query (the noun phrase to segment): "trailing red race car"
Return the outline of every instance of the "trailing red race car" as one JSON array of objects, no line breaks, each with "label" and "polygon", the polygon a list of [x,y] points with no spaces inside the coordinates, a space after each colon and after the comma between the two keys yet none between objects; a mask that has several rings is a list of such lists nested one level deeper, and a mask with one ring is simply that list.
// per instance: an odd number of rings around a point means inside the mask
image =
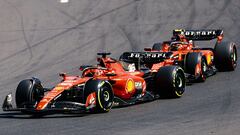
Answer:
[{"label": "trailing red race car", "polygon": [[[231,71],[235,69],[237,65],[237,48],[235,43],[226,41],[223,41],[223,30],[186,30],[180,29],[178,30],[173,30],[173,38],[169,41],[165,41],[162,43],[155,43],[152,48],[145,48],[145,51],[152,52],[172,52],[170,59],[163,61],[162,64],[167,65],[179,65],[184,69],[188,79],[198,81],[205,81],[207,77],[215,74],[217,70],[220,71]],[[212,40],[213,39],[217,39],[216,43],[214,48],[205,48],[197,47],[194,43],[194,41]],[[161,64],[155,64],[155,66],[161,66]]]},{"label": "trailing red race car", "polygon": [[[20,111],[24,113],[34,114],[54,112],[52,113],[69,112],[108,112],[113,106],[130,105],[141,102],[150,101],[158,98],[162,96],[172,98],[180,97],[183,95],[185,88],[185,78],[183,69],[178,66],[166,66],[160,67],[156,73],[152,73],[151,70],[141,69],[134,65],[131,57],[126,57],[123,59],[132,63],[127,63],[123,61],[118,61],[109,57],[110,53],[97,53],[102,56],[98,58],[98,64],[95,66],[81,66],[82,76],[71,76],[64,74],[60,74],[63,80],[51,89],[43,88],[43,87],[39,79],[35,78],[23,80],[20,82],[16,90],[15,98],[16,102],[16,107],[13,107],[12,102],[13,102],[11,94],[7,95],[3,104],[3,111]],[[159,60],[148,56],[157,55],[155,54],[165,56],[168,53],[160,52],[149,52],[142,54],[137,54],[143,56],[141,60],[142,62],[153,63],[158,63]]]}]

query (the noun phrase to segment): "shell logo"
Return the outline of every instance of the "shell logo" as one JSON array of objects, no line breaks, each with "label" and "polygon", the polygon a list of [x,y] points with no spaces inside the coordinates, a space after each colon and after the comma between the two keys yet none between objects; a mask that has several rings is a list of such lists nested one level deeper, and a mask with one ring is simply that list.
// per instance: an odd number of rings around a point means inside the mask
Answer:
[{"label": "shell logo", "polygon": [[126,85],[126,89],[125,87],[126,91],[126,92],[130,93],[133,92],[134,88],[135,90],[135,85],[133,79],[132,80],[131,78],[127,80]]},{"label": "shell logo", "polygon": [[211,54],[207,55],[207,59],[206,57],[207,61],[208,66],[211,62]]}]

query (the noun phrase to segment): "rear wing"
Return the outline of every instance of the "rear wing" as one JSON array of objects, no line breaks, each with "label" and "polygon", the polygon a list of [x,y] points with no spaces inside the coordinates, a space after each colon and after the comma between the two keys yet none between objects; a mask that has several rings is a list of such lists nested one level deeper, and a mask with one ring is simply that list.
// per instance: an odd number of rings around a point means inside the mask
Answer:
[{"label": "rear wing", "polygon": [[217,40],[222,40],[223,36],[223,30],[218,29],[216,30],[212,29],[211,31],[211,29],[207,30],[190,30],[180,29],[177,29],[173,30],[173,36],[180,34],[184,35],[188,40],[196,40],[194,41],[203,40],[211,40],[217,38],[219,39]]},{"label": "rear wing", "polygon": [[161,62],[165,60],[165,59],[169,59],[172,54],[172,52],[125,52],[121,55],[120,60],[121,60],[125,62],[132,63],[148,64],[152,64]]}]

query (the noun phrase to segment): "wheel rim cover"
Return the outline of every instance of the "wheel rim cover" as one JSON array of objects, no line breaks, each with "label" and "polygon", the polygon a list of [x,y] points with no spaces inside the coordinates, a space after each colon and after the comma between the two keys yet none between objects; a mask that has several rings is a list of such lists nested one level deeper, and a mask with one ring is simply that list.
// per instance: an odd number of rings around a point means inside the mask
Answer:
[{"label": "wheel rim cover", "polygon": [[104,101],[109,101],[110,96],[108,91],[104,91],[103,95],[104,97]]}]

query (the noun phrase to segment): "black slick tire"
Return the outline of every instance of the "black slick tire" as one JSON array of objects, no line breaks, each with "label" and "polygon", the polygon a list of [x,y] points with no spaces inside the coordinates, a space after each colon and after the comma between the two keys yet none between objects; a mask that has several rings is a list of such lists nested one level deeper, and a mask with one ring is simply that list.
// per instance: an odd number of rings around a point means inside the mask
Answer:
[{"label": "black slick tire", "polygon": [[235,69],[237,65],[237,49],[235,43],[226,41],[223,41],[219,43],[216,43],[214,50],[214,59],[215,67],[220,71],[231,71],[235,70]]},{"label": "black slick tire", "polygon": [[206,80],[206,76],[207,64],[205,57],[204,58],[200,52],[190,52],[192,53],[188,53],[185,58],[184,62],[185,72],[191,75],[195,76],[195,81],[200,82],[204,82]]},{"label": "black slick tire", "polygon": [[[40,101],[44,94],[43,88],[42,88],[41,84],[37,84],[31,79],[25,79],[27,80],[23,80],[18,84],[15,95],[16,105],[18,108],[33,109],[33,105],[37,103],[36,102]],[[24,111],[24,109],[22,112],[26,113],[29,111]]]},{"label": "black slick tire", "polygon": [[156,85],[156,92],[161,96],[159,97],[168,98],[178,98],[182,96],[185,90],[185,79],[184,72],[182,68],[178,66],[164,66],[159,69],[155,77]]},{"label": "black slick tire", "polygon": [[98,113],[102,113],[109,112],[112,107],[113,103],[114,95],[111,84],[107,81],[101,80],[95,80],[91,79],[86,82],[84,92],[85,102],[88,96],[88,95],[94,92],[95,92],[96,96],[96,106],[93,110],[93,112]]}]

